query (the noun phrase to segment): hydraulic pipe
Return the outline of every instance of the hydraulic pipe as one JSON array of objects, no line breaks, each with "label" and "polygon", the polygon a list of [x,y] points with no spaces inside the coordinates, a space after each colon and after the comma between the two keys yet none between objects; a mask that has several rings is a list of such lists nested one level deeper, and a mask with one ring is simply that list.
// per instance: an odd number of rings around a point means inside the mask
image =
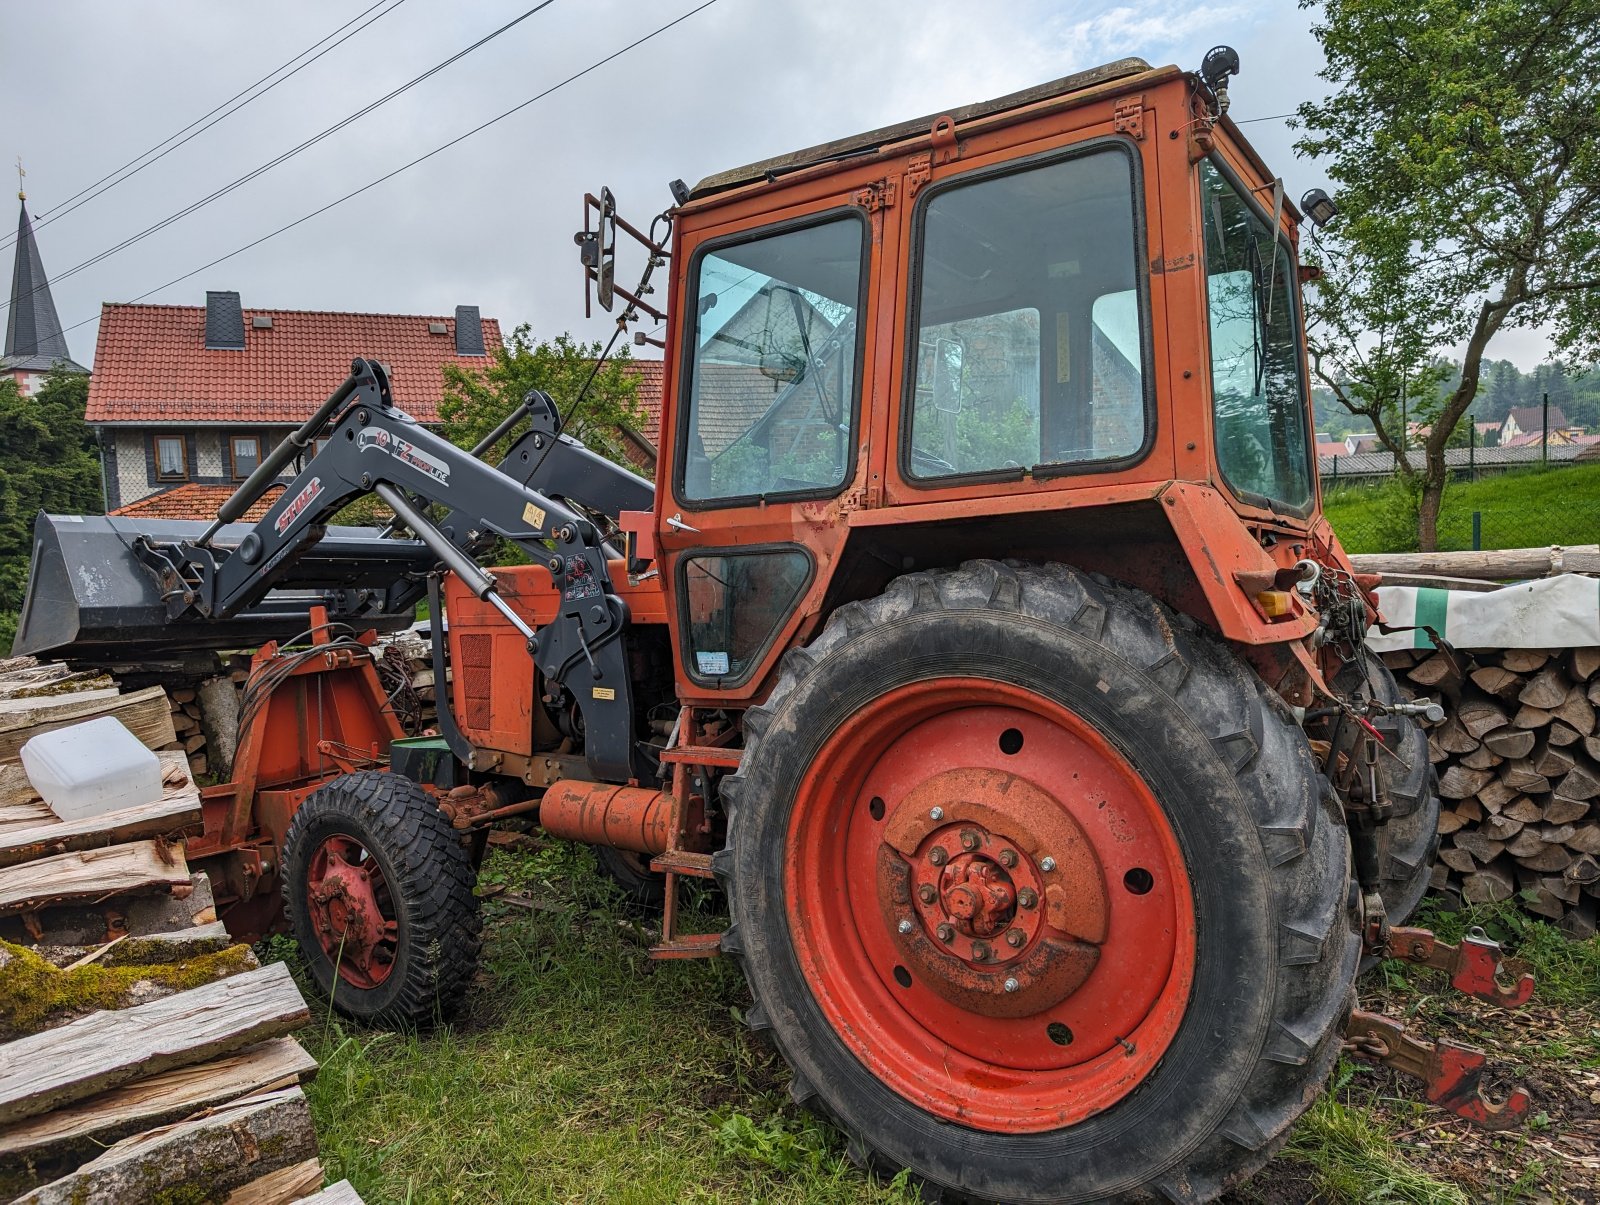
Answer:
[{"label": "hydraulic pipe", "polygon": [[319,407],[315,413],[280,443],[220,507],[216,518],[196,543],[201,547],[207,546],[221,527],[240,518],[277,478],[289,461],[307,446],[332,415],[356,390],[366,378],[369,362],[358,359],[353,361],[350,375]]},{"label": "hydraulic pipe", "polygon": [[541,798],[538,820],[542,828],[556,836],[595,845],[603,845],[646,854],[661,854],[668,848],[669,798],[657,790],[564,779],[551,786]]}]

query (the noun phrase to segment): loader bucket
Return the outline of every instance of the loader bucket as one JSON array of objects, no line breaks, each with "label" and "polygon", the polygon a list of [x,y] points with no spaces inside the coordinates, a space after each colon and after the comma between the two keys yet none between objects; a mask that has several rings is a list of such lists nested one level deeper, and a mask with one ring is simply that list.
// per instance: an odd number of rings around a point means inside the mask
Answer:
[{"label": "loader bucket", "polygon": [[[309,607],[330,601],[329,591],[367,591],[366,612],[349,622],[387,632],[410,626],[419,589],[410,575],[424,572],[433,558],[419,542],[379,538],[378,529],[334,527],[283,576],[279,586],[252,608],[226,619],[187,618],[170,621],[155,581],[131,552],[134,538],[143,534],[161,542],[198,539],[209,524],[199,521],[40,514],[36,520],[30,575],[13,648],[14,655],[28,654],[104,664],[176,657],[217,649],[252,649],[270,640],[291,638],[309,627]],[[223,527],[211,544],[219,552],[231,551],[252,527],[239,523]]]}]

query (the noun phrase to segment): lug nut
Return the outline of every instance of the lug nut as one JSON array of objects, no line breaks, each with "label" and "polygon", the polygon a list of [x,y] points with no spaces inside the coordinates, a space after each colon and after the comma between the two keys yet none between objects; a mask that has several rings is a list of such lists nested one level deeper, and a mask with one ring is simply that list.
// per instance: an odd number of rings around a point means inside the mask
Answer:
[{"label": "lug nut", "polygon": [[1001,865],[1007,868],[1014,868],[1017,864],[1018,859],[1014,850],[1008,849],[1002,849],[998,855],[998,859]]},{"label": "lug nut", "polygon": [[918,894],[921,901],[926,904],[930,904],[935,901],[937,894],[935,887],[931,884],[924,884],[919,889]]},{"label": "lug nut", "polygon": [[948,943],[954,940],[955,932],[953,926],[946,924],[941,924],[936,928],[936,933],[940,941]]},{"label": "lug nut", "polygon": [[981,962],[988,960],[991,952],[989,946],[982,942],[977,942],[973,944],[972,955],[973,960]]},{"label": "lug nut", "polygon": [[1025,935],[1022,930],[1013,928],[1007,932],[1005,939],[1010,946],[1014,948],[1018,948],[1022,946],[1025,940]]},{"label": "lug nut", "polygon": [[929,852],[929,860],[935,867],[942,866],[946,863],[948,856],[947,851],[941,846],[936,846]]},{"label": "lug nut", "polygon": [[1037,902],[1037,895],[1031,888],[1023,888],[1018,894],[1017,899],[1020,906],[1024,908],[1034,908]]},{"label": "lug nut", "polygon": [[935,821],[941,821],[944,817],[944,810],[940,806],[936,806],[931,809],[929,814],[931,819]]},{"label": "lug nut", "polygon": [[913,931],[914,925],[912,921],[908,919],[902,919],[897,926],[898,932],[903,935],[908,935]]},{"label": "lug nut", "polygon": [[1054,858],[1050,856],[1046,856],[1040,861],[1040,866],[1043,871],[1048,873],[1055,870],[1056,866],[1056,862]]},{"label": "lug nut", "polygon": [[1019,981],[1013,977],[1008,977],[1004,982],[1004,990],[1009,993],[1016,992],[1020,987]]},{"label": "lug nut", "polygon": [[965,851],[973,851],[978,848],[980,841],[977,833],[971,830],[963,830],[960,836],[961,845]]}]

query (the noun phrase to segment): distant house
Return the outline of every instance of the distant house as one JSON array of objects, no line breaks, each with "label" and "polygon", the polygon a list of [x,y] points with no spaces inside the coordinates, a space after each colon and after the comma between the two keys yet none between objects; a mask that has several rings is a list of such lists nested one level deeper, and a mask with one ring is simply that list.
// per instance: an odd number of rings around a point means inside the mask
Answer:
[{"label": "distant house", "polygon": [[[1544,432],[1540,430],[1534,430],[1509,439],[1502,437],[1499,446],[1506,448],[1537,447],[1545,443]],[[1547,444],[1552,447],[1572,445],[1575,441],[1568,429],[1556,428],[1552,426]]]},{"label": "distant house", "polygon": [[498,320],[481,318],[476,306],[461,306],[449,317],[242,308],[237,292],[208,292],[205,307],[108,303],[103,308],[86,416],[99,437],[107,511],[118,511],[160,494],[169,494],[156,511],[147,502],[141,513],[207,519],[282,437],[309,415],[347,375],[353,356],[367,356],[388,365],[398,405],[424,422],[435,423],[443,396],[443,366],[486,367],[489,347],[501,338]]},{"label": "distant house", "polygon": [[1351,433],[1347,436],[1344,445],[1346,455],[1359,455],[1373,452],[1384,451],[1383,446],[1377,435],[1371,432]]},{"label": "distant house", "polygon": [[1316,455],[1320,458],[1330,456],[1342,456],[1346,454],[1346,448],[1343,441],[1334,440],[1328,432],[1317,432],[1315,436]]},{"label": "distant house", "polygon": [[[1502,425],[1500,435],[1500,446],[1520,446],[1511,442],[1528,435],[1539,435],[1544,430],[1545,422],[1543,406],[1512,407]],[[1581,434],[1583,429],[1571,426],[1560,407],[1551,407],[1548,414],[1552,443],[1557,432],[1573,435]]]}]

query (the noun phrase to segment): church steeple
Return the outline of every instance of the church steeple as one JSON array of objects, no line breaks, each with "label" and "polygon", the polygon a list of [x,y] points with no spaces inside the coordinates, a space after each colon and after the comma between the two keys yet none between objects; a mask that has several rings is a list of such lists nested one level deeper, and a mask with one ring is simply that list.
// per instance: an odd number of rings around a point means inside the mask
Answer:
[{"label": "church steeple", "polygon": [[80,372],[88,371],[72,361],[43,266],[26,207],[26,194],[19,189],[20,210],[9,308],[7,316],[3,358],[0,358],[0,371],[8,374],[43,373],[57,365]]}]

